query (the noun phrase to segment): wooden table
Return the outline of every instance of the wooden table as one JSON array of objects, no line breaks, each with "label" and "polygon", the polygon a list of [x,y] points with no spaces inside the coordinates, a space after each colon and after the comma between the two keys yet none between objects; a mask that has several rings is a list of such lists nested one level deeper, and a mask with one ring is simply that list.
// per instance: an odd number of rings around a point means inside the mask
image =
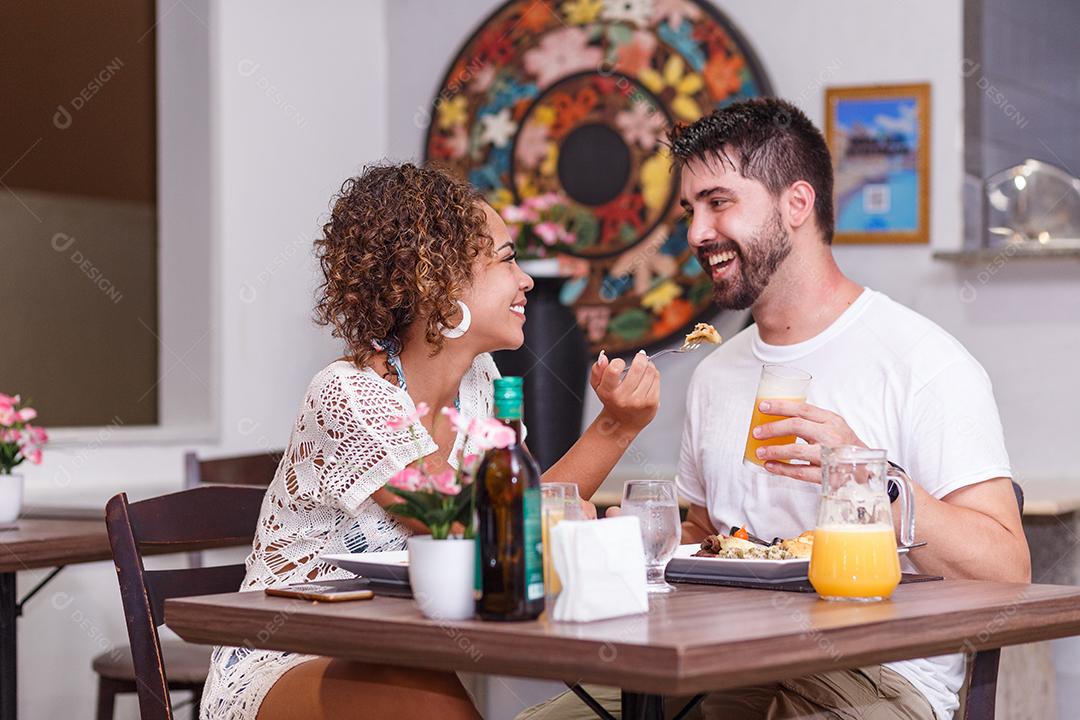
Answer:
[{"label": "wooden table", "polygon": [[811,594],[682,585],[676,594],[652,599],[649,614],[583,624],[538,621],[521,623],[466,622],[442,623],[423,618],[411,600],[378,597],[371,601],[327,604],[270,597],[258,591],[167,600],[164,621],[186,641],[208,644],[241,645],[424,668],[501,674],[610,685],[623,688],[623,717],[659,717],[662,696],[685,696],[804,675],[818,671],[986,648],[1080,634],[1080,587],[1008,584],[963,580],[901,584],[891,601],[865,605],[826,602]]},{"label": "wooden table", "polygon": [[[12,528],[0,529],[0,720],[14,720],[17,715],[17,644],[16,621],[22,610],[23,605],[66,565],[111,559],[111,552],[104,520],[104,511],[54,512],[66,517],[20,517]],[[49,567],[55,568],[19,601],[16,595],[16,572]]]}]

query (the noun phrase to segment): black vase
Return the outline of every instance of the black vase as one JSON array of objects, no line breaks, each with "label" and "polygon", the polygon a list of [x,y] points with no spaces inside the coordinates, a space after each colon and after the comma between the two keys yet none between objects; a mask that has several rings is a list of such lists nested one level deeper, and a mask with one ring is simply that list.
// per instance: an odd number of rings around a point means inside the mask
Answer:
[{"label": "black vase", "polygon": [[524,419],[528,429],[527,445],[544,472],[561,458],[580,436],[588,367],[587,344],[571,309],[559,302],[559,293],[565,277],[534,277],[535,286],[528,296],[523,346],[517,350],[496,352],[493,356],[502,375],[518,375],[524,378]]}]

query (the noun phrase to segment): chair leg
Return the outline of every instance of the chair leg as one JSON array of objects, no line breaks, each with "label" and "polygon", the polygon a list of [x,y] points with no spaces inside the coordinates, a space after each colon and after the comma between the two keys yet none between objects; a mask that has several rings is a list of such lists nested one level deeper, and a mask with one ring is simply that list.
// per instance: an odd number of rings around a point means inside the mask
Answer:
[{"label": "chair leg", "polygon": [[203,685],[199,684],[193,688],[192,692],[193,694],[193,709],[191,715],[192,720],[199,720],[200,716],[201,701],[203,690]]},{"label": "chair leg", "polygon": [[112,720],[114,713],[116,695],[120,692],[122,683],[116,681],[105,677],[99,677],[97,696],[97,703],[96,720]]}]

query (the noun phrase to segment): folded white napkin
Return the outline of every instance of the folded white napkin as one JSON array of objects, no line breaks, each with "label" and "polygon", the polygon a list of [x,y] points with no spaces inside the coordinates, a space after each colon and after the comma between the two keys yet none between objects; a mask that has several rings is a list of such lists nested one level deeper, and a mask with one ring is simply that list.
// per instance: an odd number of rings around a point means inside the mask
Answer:
[{"label": "folded white napkin", "polygon": [[555,603],[553,618],[558,621],[591,621],[647,612],[648,606],[644,552],[638,517],[622,516],[601,520],[563,521],[552,527],[550,535],[554,565],[563,587]]}]

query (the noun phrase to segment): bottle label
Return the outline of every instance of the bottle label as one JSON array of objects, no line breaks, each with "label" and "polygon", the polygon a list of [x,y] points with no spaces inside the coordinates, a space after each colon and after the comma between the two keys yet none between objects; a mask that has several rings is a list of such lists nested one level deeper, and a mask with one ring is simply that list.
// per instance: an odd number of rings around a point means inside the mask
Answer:
[{"label": "bottle label", "polygon": [[544,597],[542,554],[541,495],[538,486],[524,490],[523,504],[524,544],[523,550],[526,592],[527,600],[533,600]]},{"label": "bottle label", "polygon": [[[481,597],[483,587],[481,551],[481,545],[479,533],[477,533],[474,540],[475,553],[474,554],[474,597],[478,602]],[[478,523],[474,519],[474,527],[478,527]]]}]

